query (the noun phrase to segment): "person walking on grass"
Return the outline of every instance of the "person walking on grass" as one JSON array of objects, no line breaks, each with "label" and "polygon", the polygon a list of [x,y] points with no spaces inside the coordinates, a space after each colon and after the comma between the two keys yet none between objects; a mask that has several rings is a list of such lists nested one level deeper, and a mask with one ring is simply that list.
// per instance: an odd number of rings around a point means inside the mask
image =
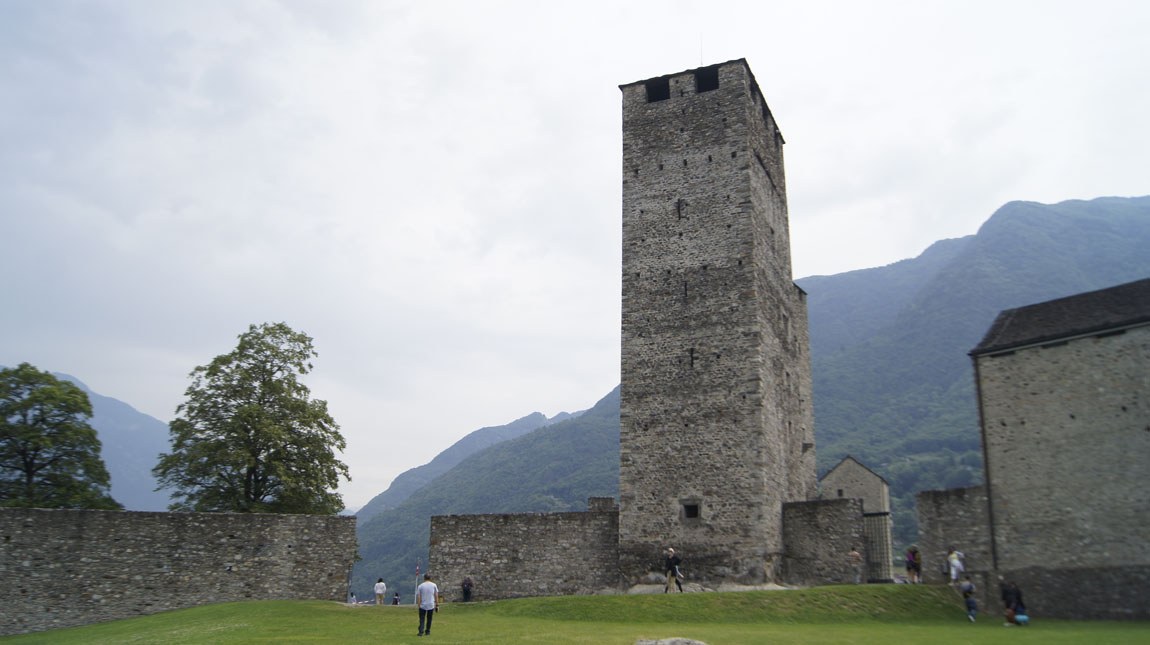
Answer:
[{"label": "person walking on grass", "polygon": [[964,600],[967,611],[968,618],[972,623],[975,622],[978,611],[978,606],[976,598],[974,597],[975,587],[971,580],[969,575],[966,575],[960,587]]},{"label": "person walking on grass", "polygon": [[438,587],[432,580],[430,574],[425,574],[423,583],[418,586],[415,600],[419,613],[419,629],[418,636],[430,635],[430,631],[434,614],[438,611],[440,600],[440,593]]},{"label": "person walking on grass", "polygon": [[378,606],[385,605],[387,588],[382,578],[379,578],[377,582],[374,586],[375,604]]},{"label": "person walking on grass", "polygon": [[911,545],[906,554],[906,563],[907,579],[908,583],[921,583],[921,569],[922,565],[920,553],[916,545]]},{"label": "person walking on grass", "polygon": [[682,577],[679,567],[681,559],[675,552],[673,548],[668,548],[666,552],[665,567],[666,580],[664,593],[668,592],[673,579],[679,591],[681,594],[683,590],[681,583]]}]

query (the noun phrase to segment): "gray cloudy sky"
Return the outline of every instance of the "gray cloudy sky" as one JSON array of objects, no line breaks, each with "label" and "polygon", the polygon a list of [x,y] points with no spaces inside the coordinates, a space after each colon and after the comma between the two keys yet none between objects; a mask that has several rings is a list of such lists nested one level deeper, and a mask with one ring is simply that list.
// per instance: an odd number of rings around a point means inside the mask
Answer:
[{"label": "gray cloudy sky", "polygon": [[709,2],[446,2],[211,0],[0,0],[0,306],[0,362],[65,372],[160,419],[171,420],[193,368],[228,350],[250,323],[281,320],[314,337],[319,356],[306,382],[342,424],[353,481],[340,488],[350,508],[363,504],[405,469],[424,462],[469,431],[539,410],[547,414],[589,407],[619,381],[621,84],[741,57],[747,58],[784,133],[795,277],[836,273],[911,258],[937,239],[971,234],[1002,203],[1150,194],[1150,2]]}]

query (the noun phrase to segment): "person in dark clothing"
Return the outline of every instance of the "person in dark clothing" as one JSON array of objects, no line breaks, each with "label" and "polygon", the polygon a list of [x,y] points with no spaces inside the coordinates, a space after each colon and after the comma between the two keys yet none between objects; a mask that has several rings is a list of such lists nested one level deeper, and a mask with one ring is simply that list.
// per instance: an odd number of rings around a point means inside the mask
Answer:
[{"label": "person in dark clothing", "polygon": [[1028,625],[1029,621],[1027,610],[1023,601],[1023,596],[1021,591],[1016,583],[1011,582],[1009,588],[1013,603],[1011,607],[1015,624]]},{"label": "person in dark clothing", "polygon": [[462,586],[463,602],[470,602],[472,594],[473,581],[470,577],[466,577],[462,582],[461,588]]},{"label": "person in dark clothing", "polygon": [[908,550],[906,554],[907,583],[921,583],[921,555],[916,545],[912,545]]},{"label": "person in dark clothing", "polygon": [[1001,595],[1004,606],[1004,612],[1006,621],[1003,626],[1011,626],[1018,625],[1022,622],[1018,619],[1018,614],[1026,615],[1026,609],[1022,599],[1022,593],[1017,584],[1012,582],[1008,584],[1000,576],[1001,588]]},{"label": "person in dark clothing", "polygon": [[960,587],[970,622],[976,622],[976,618],[978,611],[977,599],[975,597],[976,588],[969,575],[966,575]]},{"label": "person in dark clothing", "polygon": [[675,552],[673,548],[668,548],[666,552],[665,566],[666,580],[664,593],[668,592],[673,579],[680,593],[684,591],[681,584],[682,575],[679,569],[679,564],[681,563],[681,559]]}]

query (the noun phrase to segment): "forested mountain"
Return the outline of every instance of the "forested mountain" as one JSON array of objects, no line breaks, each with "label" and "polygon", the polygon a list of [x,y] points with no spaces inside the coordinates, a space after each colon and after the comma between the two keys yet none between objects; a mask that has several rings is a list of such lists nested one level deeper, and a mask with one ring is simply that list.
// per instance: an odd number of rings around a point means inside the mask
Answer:
[{"label": "forested mountain", "polygon": [[415,586],[415,564],[421,559],[426,570],[430,516],[445,514],[526,512],[585,510],[587,497],[618,495],[618,473],[619,387],[614,390],[580,416],[537,429],[529,434],[499,443],[469,457],[395,507],[357,524],[360,558],[353,570],[353,589],[364,598],[377,578],[383,577],[391,592],[399,591],[407,602]]},{"label": "forested mountain", "polygon": [[[977,484],[982,478],[971,364],[967,353],[977,344],[999,311],[1145,278],[1150,271],[1150,197],[1069,201],[1051,205],[1014,201],[997,210],[975,235],[937,242],[918,257],[881,267],[828,276],[813,276],[796,281],[808,292],[818,466],[820,475],[849,453],[891,482],[897,543],[912,541],[917,531],[912,504],[915,491]],[[616,495],[618,466],[618,388],[580,419],[551,426],[476,453],[410,496],[404,503],[359,525],[360,555],[354,576],[356,593],[365,593],[376,578],[413,583],[416,558],[427,559],[428,519],[433,514],[512,512],[582,509],[588,495]],[[411,588],[404,584],[399,591],[408,597]]]},{"label": "forested mountain", "polygon": [[381,512],[396,507],[412,494],[474,453],[501,442],[521,436],[540,427],[568,419],[583,414],[579,412],[573,414],[562,412],[549,419],[541,413],[535,412],[503,426],[481,428],[467,435],[439,454],[430,462],[403,472],[393,480],[388,489],[373,498],[355,513],[360,523],[372,518]]},{"label": "forested mountain", "polygon": [[1105,198],[1046,205],[1030,202],[1010,202],[995,212],[974,236],[937,243],[917,258],[884,267],[797,281],[808,292],[818,467],[820,475],[849,453],[890,481],[894,499],[896,535],[904,543],[914,536],[913,494],[917,491],[971,485],[981,480],[981,461],[971,362],[967,353],[978,343],[999,311],[1150,277],[1150,198]]}]

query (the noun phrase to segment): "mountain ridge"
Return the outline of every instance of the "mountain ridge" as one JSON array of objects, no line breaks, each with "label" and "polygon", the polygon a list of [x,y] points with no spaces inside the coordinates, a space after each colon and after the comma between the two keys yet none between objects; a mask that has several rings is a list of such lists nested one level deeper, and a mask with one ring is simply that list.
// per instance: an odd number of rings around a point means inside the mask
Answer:
[{"label": "mountain ridge", "polygon": [[[1150,276],[1150,256],[1137,250],[1150,247],[1150,196],[1041,204],[1013,201],[996,210],[975,235],[937,241],[918,256],[883,266],[830,276],[813,276],[795,281],[808,293],[818,469],[820,475],[849,453],[891,482],[897,544],[905,545],[915,538],[914,491],[971,485],[981,480],[981,464],[969,353],[1000,310],[1109,286]],[[413,557],[426,559],[426,535],[401,536],[407,526],[425,526],[430,514],[573,510],[586,499],[553,495],[552,509],[506,503],[494,508],[485,503],[430,503],[449,499],[460,486],[459,474],[447,473],[428,484],[393,523],[381,543],[400,542],[406,555],[389,566],[380,566],[384,551],[365,553],[357,568],[368,576],[413,570]],[[617,491],[617,417],[613,451],[605,457],[616,465],[614,488],[604,484],[603,490]],[[370,522],[360,526],[361,545],[381,525]],[[468,458],[479,464],[484,457],[481,452]],[[498,470],[504,467],[493,461],[487,467]],[[417,510],[422,499],[428,508]]]},{"label": "mountain ridge", "polygon": [[387,489],[374,497],[354,513],[361,521],[369,519],[400,504],[418,490],[455,466],[469,456],[492,445],[521,436],[538,428],[579,416],[583,411],[573,413],[561,412],[550,418],[537,411],[502,426],[489,426],[471,432],[434,457],[431,461],[403,472],[394,479]]},{"label": "mountain ridge", "polygon": [[381,576],[391,586],[413,571],[419,561],[426,563],[430,515],[473,513],[537,512],[585,510],[586,498],[594,496],[616,496],[618,491],[618,457],[619,389],[618,385],[588,410],[574,418],[541,427],[524,435],[500,443],[473,454],[395,507],[357,524],[360,560],[353,566],[352,585],[357,594],[368,589]]}]

